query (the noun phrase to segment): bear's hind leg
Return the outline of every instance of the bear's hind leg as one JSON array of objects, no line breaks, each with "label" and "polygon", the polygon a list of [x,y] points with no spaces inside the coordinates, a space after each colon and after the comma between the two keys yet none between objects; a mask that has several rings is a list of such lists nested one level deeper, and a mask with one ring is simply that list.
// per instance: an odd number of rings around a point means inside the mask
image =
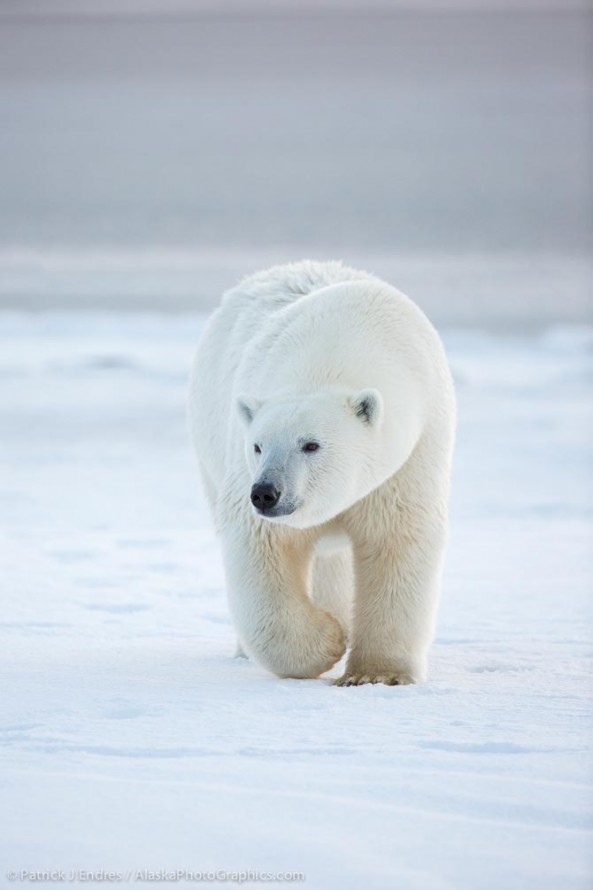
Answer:
[{"label": "bear's hind leg", "polygon": [[354,590],[354,582],[352,556],[352,550],[348,547],[327,554],[323,551],[318,552],[313,561],[311,587],[311,598],[316,605],[328,612],[335,618],[344,629],[348,637],[350,632]]}]

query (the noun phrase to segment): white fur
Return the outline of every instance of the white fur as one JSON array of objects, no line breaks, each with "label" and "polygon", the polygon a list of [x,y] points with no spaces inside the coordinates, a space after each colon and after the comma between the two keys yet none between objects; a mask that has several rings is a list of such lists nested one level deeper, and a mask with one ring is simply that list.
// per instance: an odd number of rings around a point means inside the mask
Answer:
[{"label": "white fur", "polygon": [[[243,650],[279,676],[317,677],[343,656],[347,637],[351,647],[342,684],[416,682],[425,678],[427,652],[433,636],[447,526],[447,500],[455,420],[454,390],[440,338],[423,314],[407,297],[373,276],[333,263],[302,262],[273,268],[250,277],[225,294],[204,333],[193,368],[189,402],[190,424],[206,491],[222,541],[230,607]],[[250,500],[251,486],[260,482],[272,483],[281,494],[273,517],[258,515]],[[312,454],[301,449],[308,441],[320,445]]]}]

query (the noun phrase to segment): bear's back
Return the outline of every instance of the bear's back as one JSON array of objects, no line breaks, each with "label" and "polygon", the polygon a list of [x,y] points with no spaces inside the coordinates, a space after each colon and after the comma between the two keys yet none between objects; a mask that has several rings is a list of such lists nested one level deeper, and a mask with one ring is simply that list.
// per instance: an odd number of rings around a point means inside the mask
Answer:
[{"label": "bear's back", "polygon": [[409,299],[373,275],[350,268],[338,262],[305,261],[276,267],[248,276],[224,295],[221,304],[208,323],[196,356],[190,390],[190,420],[195,446],[213,476],[222,474],[230,446],[229,433],[235,419],[232,402],[236,395],[267,397],[280,387],[282,391],[312,389],[329,383],[357,387],[374,385],[386,394],[406,373],[399,366],[417,364],[416,358],[433,373],[436,364],[444,366],[441,376],[446,375],[446,364],[438,359],[440,341],[424,315]]},{"label": "bear's back", "polygon": [[306,260],[301,262],[278,265],[245,277],[234,287],[224,294],[220,305],[208,322],[200,343],[194,364],[190,384],[189,411],[190,428],[195,447],[203,462],[211,466],[205,468],[213,473],[221,471],[220,460],[226,451],[228,430],[231,422],[232,401],[239,366],[250,345],[268,328],[273,327],[271,322],[276,313],[303,297],[332,284],[365,279],[377,281],[373,276],[350,268],[337,261],[319,262]]},{"label": "bear's back", "polygon": [[256,303],[265,311],[272,311],[324,287],[341,282],[365,280],[379,282],[377,278],[371,274],[353,269],[338,261],[321,262],[305,260],[295,263],[278,265],[243,278],[236,287],[225,293],[222,302],[223,309],[227,304],[234,312]]}]

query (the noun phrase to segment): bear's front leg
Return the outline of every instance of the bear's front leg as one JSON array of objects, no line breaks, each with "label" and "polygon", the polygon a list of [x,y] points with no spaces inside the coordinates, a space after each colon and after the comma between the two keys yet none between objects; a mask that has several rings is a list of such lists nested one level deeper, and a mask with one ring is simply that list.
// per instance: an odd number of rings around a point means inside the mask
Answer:
[{"label": "bear's front leg", "polygon": [[421,521],[402,521],[401,515],[398,522],[393,524],[389,533],[385,530],[372,536],[361,536],[354,540],[354,554],[356,578],[356,592],[352,644],[345,673],[336,683],[342,686],[361,685],[367,683],[384,683],[388,685],[404,685],[424,681],[427,671],[427,652],[432,641],[439,593],[442,558],[446,536],[446,522],[436,517],[431,521],[423,517]]},{"label": "bear's front leg", "polygon": [[281,530],[265,522],[247,521],[222,530],[224,558],[230,609],[241,641],[247,653],[266,668],[280,677],[314,678],[328,670],[341,658],[345,650],[345,633],[333,616],[313,604],[307,592],[311,546],[307,541],[287,542]]}]

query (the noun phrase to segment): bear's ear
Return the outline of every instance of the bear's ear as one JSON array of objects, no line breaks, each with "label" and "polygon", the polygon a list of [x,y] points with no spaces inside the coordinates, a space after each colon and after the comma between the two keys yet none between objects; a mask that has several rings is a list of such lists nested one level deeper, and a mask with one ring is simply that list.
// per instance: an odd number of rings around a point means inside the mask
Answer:
[{"label": "bear's ear", "polygon": [[244,422],[248,425],[252,422],[255,415],[261,406],[262,402],[259,400],[245,396],[240,396],[237,400],[237,407],[240,415]]},{"label": "bear's ear", "polygon": [[374,426],[379,426],[383,415],[383,400],[381,394],[375,389],[368,388],[360,391],[349,398],[349,404],[356,416],[360,418],[362,422]]}]

